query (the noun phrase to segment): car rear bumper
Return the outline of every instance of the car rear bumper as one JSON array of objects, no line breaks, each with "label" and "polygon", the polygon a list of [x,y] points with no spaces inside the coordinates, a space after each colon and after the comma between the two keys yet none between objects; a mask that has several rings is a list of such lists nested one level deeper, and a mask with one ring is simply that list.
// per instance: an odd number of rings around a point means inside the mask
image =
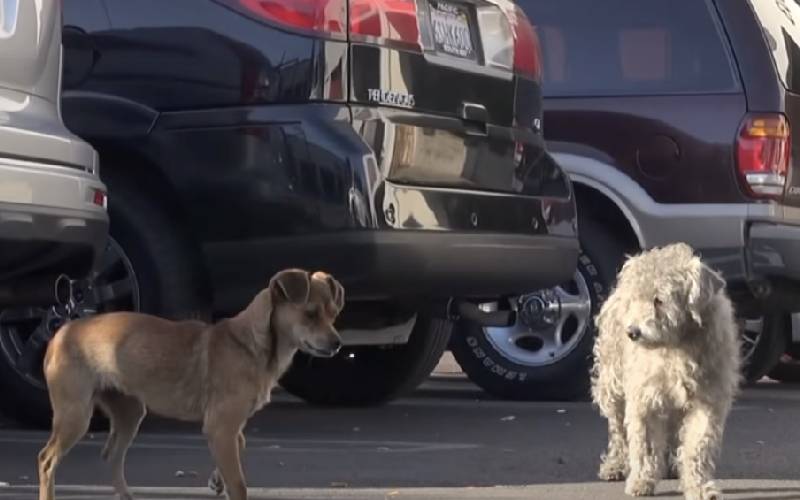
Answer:
[{"label": "car rear bumper", "polygon": [[[553,286],[566,280],[574,273],[579,251],[576,238],[541,235],[487,234],[456,231],[452,232],[383,230],[379,231],[359,231],[211,245],[206,247],[215,290],[226,290],[216,298],[218,310],[231,310],[253,296],[252,281],[242,277],[240,269],[248,269],[248,275],[267,277],[287,265],[331,272],[346,288],[348,300],[370,300],[397,299],[415,301],[454,297],[493,297]],[[261,285],[266,286],[266,278]]]},{"label": "car rear bumper", "polygon": [[93,202],[95,189],[105,191],[105,185],[95,176],[76,169],[4,158],[0,158],[0,280],[36,273],[65,273],[74,277],[79,277],[87,273],[99,257],[105,245],[109,222],[105,208]]},{"label": "car rear bumper", "polygon": [[745,299],[756,295],[765,303],[778,306],[782,309],[800,310],[800,209],[775,204],[742,204],[671,205],[652,204],[645,210],[634,210],[644,248],[650,248],[678,241],[686,242],[699,250],[705,261],[722,272],[735,296],[743,291]]},{"label": "car rear bumper", "polygon": [[[434,136],[445,128],[458,137],[460,120],[386,110],[355,109],[337,104],[293,105],[162,113],[152,133],[159,161],[176,166],[191,164],[192,168],[175,168],[166,174],[180,190],[177,197],[191,202],[189,223],[202,248],[215,297],[215,310],[221,314],[235,312],[248,303],[276,271],[290,266],[329,271],[345,284],[349,300],[427,300],[472,297],[494,298],[558,284],[573,276],[578,254],[576,206],[570,183],[552,157],[531,142],[515,164],[513,141],[494,142],[490,136],[453,138],[444,146],[406,128],[411,123],[426,122]],[[431,179],[421,178],[419,165],[430,165]]]},{"label": "car rear bumper", "polygon": [[800,285],[800,226],[793,226],[782,224],[754,223],[749,228],[747,253],[751,278],[760,279],[778,279],[782,281],[794,281]]}]

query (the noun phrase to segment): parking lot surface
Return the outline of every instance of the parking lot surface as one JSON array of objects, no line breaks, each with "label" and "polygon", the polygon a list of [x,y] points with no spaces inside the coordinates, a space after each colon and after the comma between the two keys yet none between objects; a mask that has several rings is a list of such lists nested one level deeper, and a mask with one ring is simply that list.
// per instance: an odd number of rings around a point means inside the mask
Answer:
[{"label": "parking lot surface", "polygon": [[[247,429],[248,445],[245,461],[252,498],[259,499],[490,499],[623,499],[622,485],[597,483],[594,475],[605,440],[605,424],[589,403],[528,403],[492,401],[462,377],[444,374],[434,378],[414,394],[384,407],[361,409],[315,409],[285,394],[276,394],[275,403],[254,417]],[[744,392],[731,415],[719,476],[729,499],[800,499],[800,390],[766,382]],[[148,418],[128,457],[128,479],[138,498],[153,500],[214,498],[204,484],[213,465],[198,426]],[[47,438],[46,433],[23,429],[5,420],[0,425],[0,499],[28,500],[36,498],[35,456]],[[59,498],[66,500],[112,498],[107,468],[99,456],[105,434],[91,434],[72,451],[58,471]],[[679,498],[674,481],[659,485],[659,499]]]}]

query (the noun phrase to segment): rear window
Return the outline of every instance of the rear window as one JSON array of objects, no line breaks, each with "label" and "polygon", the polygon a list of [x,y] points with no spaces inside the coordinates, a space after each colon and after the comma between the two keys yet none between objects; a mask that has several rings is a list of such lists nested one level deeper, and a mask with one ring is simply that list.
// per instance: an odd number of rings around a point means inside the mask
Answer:
[{"label": "rear window", "polygon": [[537,29],[542,44],[544,93],[548,96],[657,95],[680,93],[721,93],[739,89],[730,56],[714,14],[705,0],[517,0]]},{"label": "rear window", "polygon": [[761,25],[767,44],[770,48],[775,66],[785,87],[792,92],[800,92],[800,39],[800,7],[797,0],[751,0],[751,4]]}]

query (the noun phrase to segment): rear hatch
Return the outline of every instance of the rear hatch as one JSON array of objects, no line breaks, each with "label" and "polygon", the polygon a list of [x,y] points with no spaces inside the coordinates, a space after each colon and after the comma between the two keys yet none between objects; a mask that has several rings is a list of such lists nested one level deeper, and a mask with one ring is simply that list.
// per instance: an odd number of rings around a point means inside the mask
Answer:
[{"label": "rear hatch", "polygon": [[[318,39],[313,74],[324,73],[324,90],[311,98],[350,104],[354,126],[372,149],[376,159],[391,182],[413,185],[455,187],[488,191],[569,197],[569,182],[544,149],[539,45],[535,30],[523,12],[511,0],[223,0],[227,4],[266,20],[272,25]],[[348,55],[346,74],[330,70],[327,64],[337,65],[344,44]]]},{"label": "rear hatch", "polygon": [[350,101],[354,106],[354,117],[380,129],[378,135],[388,139],[377,145],[377,153],[387,166],[390,180],[402,183],[462,187],[539,195],[539,189],[527,181],[532,171],[542,172],[530,166],[542,156],[540,71],[538,42],[533,28],[525,16],[513,3],[502,0],[349,0],[350,82]]},{"label": "rear hatch", "polygon": [[57,91],[59,78],[57,72],[49,71],[59,64],[58,59],[60,52],[60,40],[56,30],[60,28],[60,7],[52,2],[46,2],[41,5],[29,0],[0,0],[0,87],[26,94],[32,94],[56,102],[58,95]]},{"label": "rear hatch", "polygon": [[94,172],[97,155],[90,146],[71,134],[62,123],[59,111],[61,60],[61,2],[36,2],[29,0],[0,0],[0,156],[71,167]]}]

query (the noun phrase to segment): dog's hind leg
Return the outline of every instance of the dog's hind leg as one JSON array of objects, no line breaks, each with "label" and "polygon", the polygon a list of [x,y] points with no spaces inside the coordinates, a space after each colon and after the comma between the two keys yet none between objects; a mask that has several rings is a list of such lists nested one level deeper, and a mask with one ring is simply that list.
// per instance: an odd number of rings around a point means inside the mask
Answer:
[{"label": "dog's hind leg", "polygon": [[608,423],[608,447],[601,459],[601,464],[598,476],[601,480],[608,481],[621,481],[625,479],[627,464],[627,445],[625,437],[624,420],[624,404],[622,400],[612,402],[611,409],[606,416]]},{"label": "dog's hind leg", "polygon": [[38,470],[40,486],[39,495],[39,500],[55,500],[55,474],[58,464],[74,445],[84,436],[88,429],[93,411],[91,394],[75,395],[75,397],[61,397],[59,389],[51,387],[51,401],[53,405],[53,426],[50,438],[38,457]]},{"label": "dog's hind leg", "polygon": [[645,409],[640,408],[629,402],[626,406],[625,421],[629,455],[629,473],[626,483],[625,492],[632,496],[650,496],[654,495],[656,485],[661,476],[666,445],[666,430],[663,420]]},{"label": "dog's hind leg", "polygon": [[104,392],[97,397],[97,403],[108,416],[111,422],[111,431],[103,452],[104,458],[110,462],[112,470],[112,484],[120,500],[128,500],[132,499],[125,477],[125,462],[127,451],[136,435],[146,412],[144,405],[136,398],[116,392]]},{"label": "dog's hind leg", "polygon": [[721,500],[723,497],[713,478],[717,458],[720,451],[725,415],[706,405],[693,408],[685,417],[681,431],[681,445],[679,455],[680,476],[686,500]]}]

